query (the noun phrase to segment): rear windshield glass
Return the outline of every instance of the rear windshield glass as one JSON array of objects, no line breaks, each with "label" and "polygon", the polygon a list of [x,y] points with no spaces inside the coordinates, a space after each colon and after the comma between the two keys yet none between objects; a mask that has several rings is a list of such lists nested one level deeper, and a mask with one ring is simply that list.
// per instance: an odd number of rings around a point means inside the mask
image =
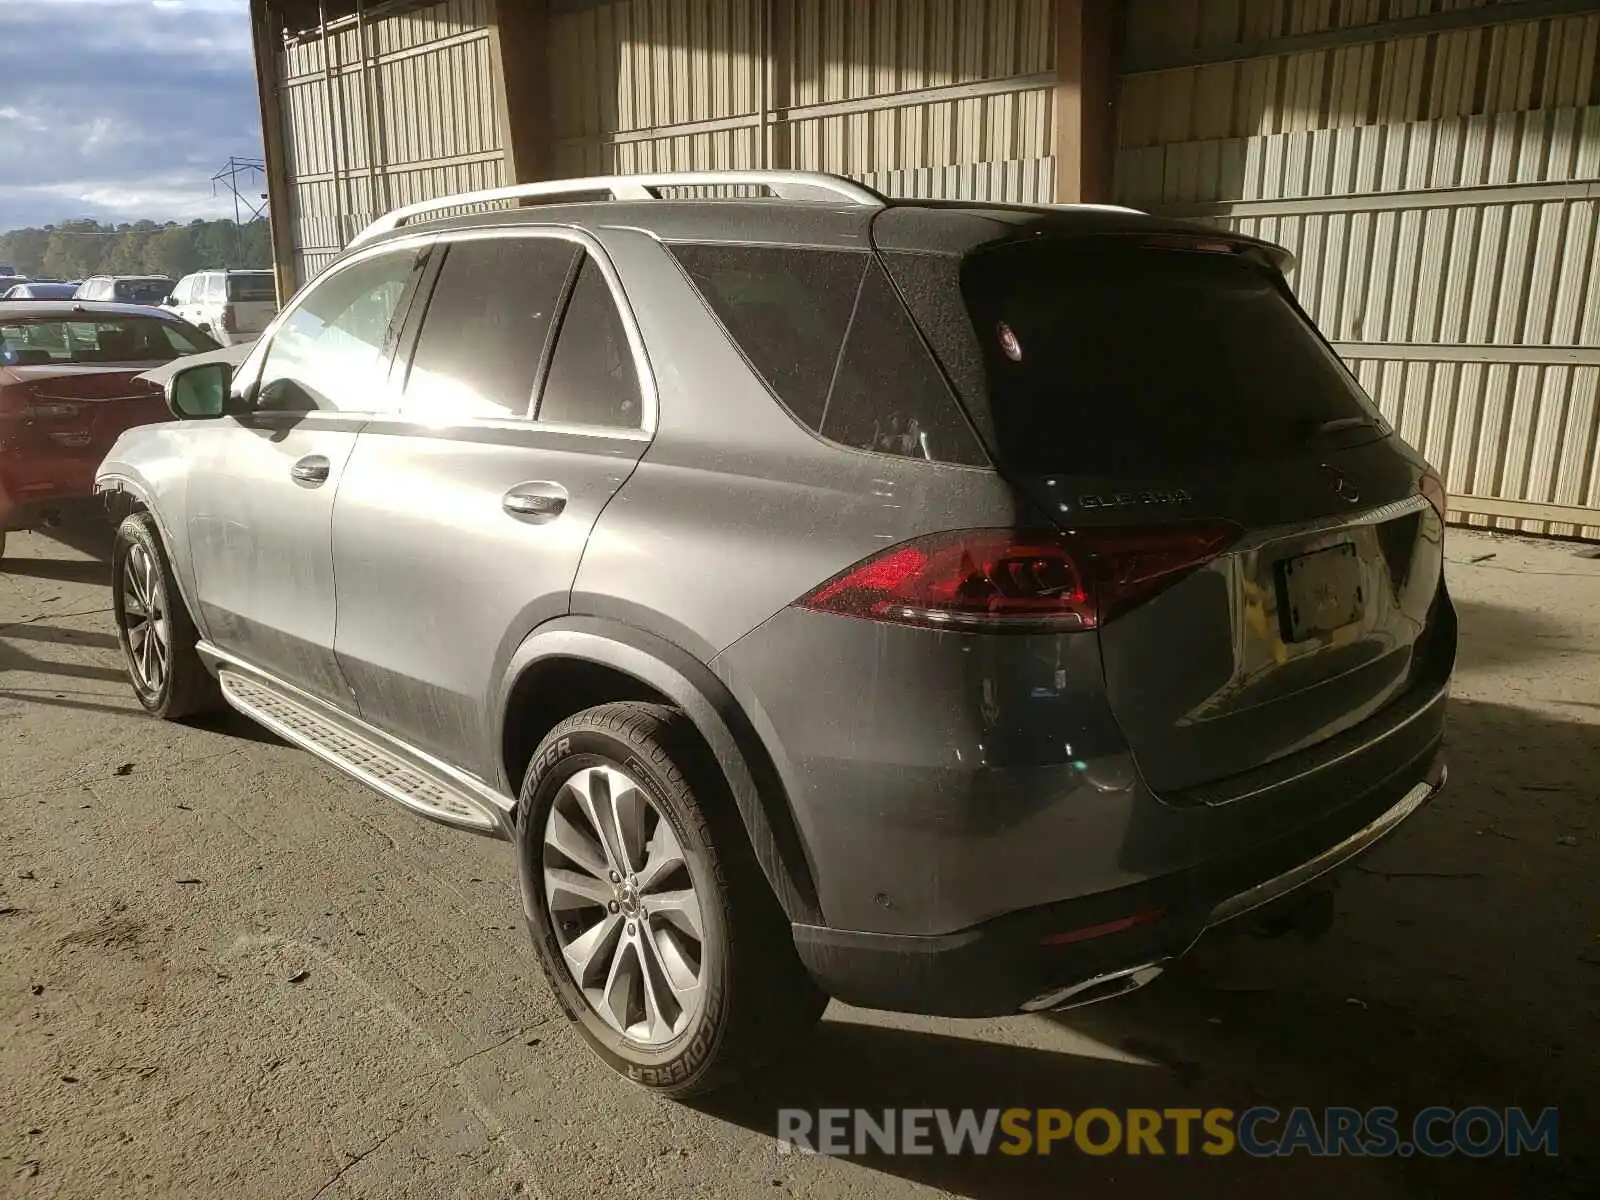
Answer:
[{"label": "rear windshield glass", "polygon": [[260,301],[273,302],[276,298],[274,280],[270,274],[250,275],[232,275],[227,278],[227,299],[232,302],[256,302]]},{"label": "rear windshield glass", "polygon": [[113,292],[116,300],[129,303],[144,304],[157,304],[164,300],[172,290],[173,281],[165,279],[121,279],[114,283]]},{"label": "rear windshield glass", "polygon": [[977,253],[962,266],[961,288],[981,352],[995,434],[1003,460],[1020,469],[1081,473],[1270,456],[1315,442],[1332,429],[1382,420],[1358,385],[1265,271],[1223,255],[1155,249],[1095,249],[1034,243]]},{"label": "rear windshield glass", "polygon": [[7,321],[0,313],[0,365],[17,366],[106,363],[166,363],[180,356],[217,348],[216,344],[199,332],[168,321],[142,317],[119,317],[112,319],[36,319]]}]

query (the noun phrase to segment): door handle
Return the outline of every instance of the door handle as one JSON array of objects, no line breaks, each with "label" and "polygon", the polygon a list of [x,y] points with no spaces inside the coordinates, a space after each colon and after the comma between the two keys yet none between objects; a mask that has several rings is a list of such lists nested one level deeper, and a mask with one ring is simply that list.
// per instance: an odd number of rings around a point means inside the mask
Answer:
[{"label": "door handle", "polygon": [[502,507],[507,513],[518,518],[535,522],[552,520],[564,511],[569,497],[566,490],[558,484],[547,482],[521,484],[507,492],[502,500]]},{"label": "door handle", "polygon": [[291,478],[297,483],[309,486],[317,486],[327,481],[330,473],[330,461],[323,455],[309,455],[298,460],[290,469]]}]

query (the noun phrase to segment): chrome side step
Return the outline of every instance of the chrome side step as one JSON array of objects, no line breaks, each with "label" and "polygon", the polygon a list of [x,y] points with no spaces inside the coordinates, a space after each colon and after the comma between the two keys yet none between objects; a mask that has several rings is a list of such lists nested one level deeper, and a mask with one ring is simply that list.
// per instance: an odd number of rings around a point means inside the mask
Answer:
[{"label": "chrome side step", "polygon": [[224,659],[218,659],[217,675],[224,697],[231,706],[293,744],[311,752],[349,776],[420,815],[451,826],[497,836],[505,836],[505,818],[490,798],[476,795],[464,782],[452,779],[426,761],[386,743],[376,731],[364,731],[356,719],[333,715],[311,697],[300,697],[255,672],[248,671]]}]

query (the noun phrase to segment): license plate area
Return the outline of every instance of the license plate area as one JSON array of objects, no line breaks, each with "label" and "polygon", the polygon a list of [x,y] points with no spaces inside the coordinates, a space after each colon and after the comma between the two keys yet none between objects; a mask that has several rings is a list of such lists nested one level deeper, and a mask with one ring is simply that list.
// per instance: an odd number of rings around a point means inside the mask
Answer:
[{"label": "license plate area", "polygon": [[1365,598],[1356,546],[1350,541],[1324,549],[1283,560],[1277,567],[1281,634],[1285,642],[1298,643],[1331,633],[1358,620],[1365,609]]}]

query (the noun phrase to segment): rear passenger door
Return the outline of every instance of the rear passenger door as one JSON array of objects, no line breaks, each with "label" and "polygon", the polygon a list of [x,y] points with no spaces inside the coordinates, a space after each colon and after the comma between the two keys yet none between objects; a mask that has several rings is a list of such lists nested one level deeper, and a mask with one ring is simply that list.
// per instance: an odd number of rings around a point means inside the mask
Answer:
[{"label": "rear passenger door", "polygon": [[364,428],[346,469],[334,514],[334,559],[338,584],[336,652],[362,716],[385,732],[485,780],[493,780],[496,758],[489,710],[510,654],[535,625],[568,612],[570,589],[590,531],[602,509],[631,473],[648,444],[654,416],[637,333],[614,274],[594,244],[566,231],[499,231],[448,238],[437,245],[431,293],[407,335],[411,356],[397,365],[401,412]]}]

